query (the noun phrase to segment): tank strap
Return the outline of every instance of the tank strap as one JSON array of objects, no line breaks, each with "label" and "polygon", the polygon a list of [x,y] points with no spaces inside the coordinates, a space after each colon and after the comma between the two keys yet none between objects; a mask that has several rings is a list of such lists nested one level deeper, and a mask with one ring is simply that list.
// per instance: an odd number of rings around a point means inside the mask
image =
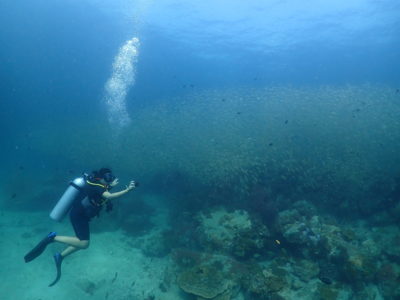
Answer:
[{"label": "tank strap", "polygon": [[82,187],[81,187],[77,185],[73,182],[71,182],[70,185],[77,189],[77,190],[82,191]]}]

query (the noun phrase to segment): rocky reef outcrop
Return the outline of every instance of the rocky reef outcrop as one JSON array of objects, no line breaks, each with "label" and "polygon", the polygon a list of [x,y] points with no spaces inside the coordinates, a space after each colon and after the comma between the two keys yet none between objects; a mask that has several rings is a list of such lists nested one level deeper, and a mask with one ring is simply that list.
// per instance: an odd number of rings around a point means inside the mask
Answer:
[{"label": "rocky reef outcrop", "polygon": [[237,258],[248,258],[255,254],[262,252],[271,235],[267,227],[251,217],[247,211],[241,210],[236,210],[229,212],[222,208],[206,213],[201,213],[197,216],[199,223],[198,231],[200,243],[208,252],[212,251],[217,253],[231,255]]},{"label": "rocky reef outcrop", "polygon": [[181,248],[172,250],[172,256],[176,265],[176,282],[182,291],[198,300],[211,299],[217,300],[242,299],[277,299],[367,299],[375,297],[383,297],[387,299],[396,299],[400,294],[400,290],[397,286],[400,270],[396,260],[399,254],[395,251],[398,239],[394,229],[385,232],[385,237],[380,236],[378,229],[374,232],[365,228],[362,224],[358,226],[350,226],[344,223],[340,224],[333,218],[320,214],[309,201],[304,200],[296,202],[279,212],[273,224],[266,225],[256,216],[244,210],[230,210],[220,207],[201,212],[193,216],[193,236],[198,246],[196,250]]}]

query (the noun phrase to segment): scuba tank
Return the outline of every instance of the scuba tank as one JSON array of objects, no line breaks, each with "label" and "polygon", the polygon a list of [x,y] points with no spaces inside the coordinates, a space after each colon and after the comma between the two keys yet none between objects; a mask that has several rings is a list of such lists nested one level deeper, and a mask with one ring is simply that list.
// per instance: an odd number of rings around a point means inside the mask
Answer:
[{"label": "scuba tank", "polygon": [[72,181],[53,209],[50,214],[51,218],[56,221],[61,221],[65,216],[68,212],[72,206],[74,202],[83,192],[82,190],[86,183],[86,178],[88,175],[84,173],[82,177],[77,178]]}]

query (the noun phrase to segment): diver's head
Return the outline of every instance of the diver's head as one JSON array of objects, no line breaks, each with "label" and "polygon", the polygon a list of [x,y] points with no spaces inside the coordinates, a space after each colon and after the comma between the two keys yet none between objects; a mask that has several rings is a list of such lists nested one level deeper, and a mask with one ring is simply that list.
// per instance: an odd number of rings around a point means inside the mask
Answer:
[{"label": "diver's head", "polygon": [[117,178],[113,174],[110,168],[102,168],[98,171],[94,172],[94,177],[99,180],[109,185],[114,182]]}]

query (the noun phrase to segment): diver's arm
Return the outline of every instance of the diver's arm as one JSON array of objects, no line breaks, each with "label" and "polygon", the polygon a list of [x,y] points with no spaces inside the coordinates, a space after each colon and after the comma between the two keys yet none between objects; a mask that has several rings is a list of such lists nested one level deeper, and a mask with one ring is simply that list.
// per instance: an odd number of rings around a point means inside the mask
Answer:
[{"label": "diver's arm", "polygon": [[133,181],[131,181],[129,185],[129,186],[125,187],[127,188],[123,190],[118,192],[112,193],[111,193],[108,191],[104,192],[102,195],[102,197],[109,200],[117,198],[124,195],[135,188],[135,182]]}]

